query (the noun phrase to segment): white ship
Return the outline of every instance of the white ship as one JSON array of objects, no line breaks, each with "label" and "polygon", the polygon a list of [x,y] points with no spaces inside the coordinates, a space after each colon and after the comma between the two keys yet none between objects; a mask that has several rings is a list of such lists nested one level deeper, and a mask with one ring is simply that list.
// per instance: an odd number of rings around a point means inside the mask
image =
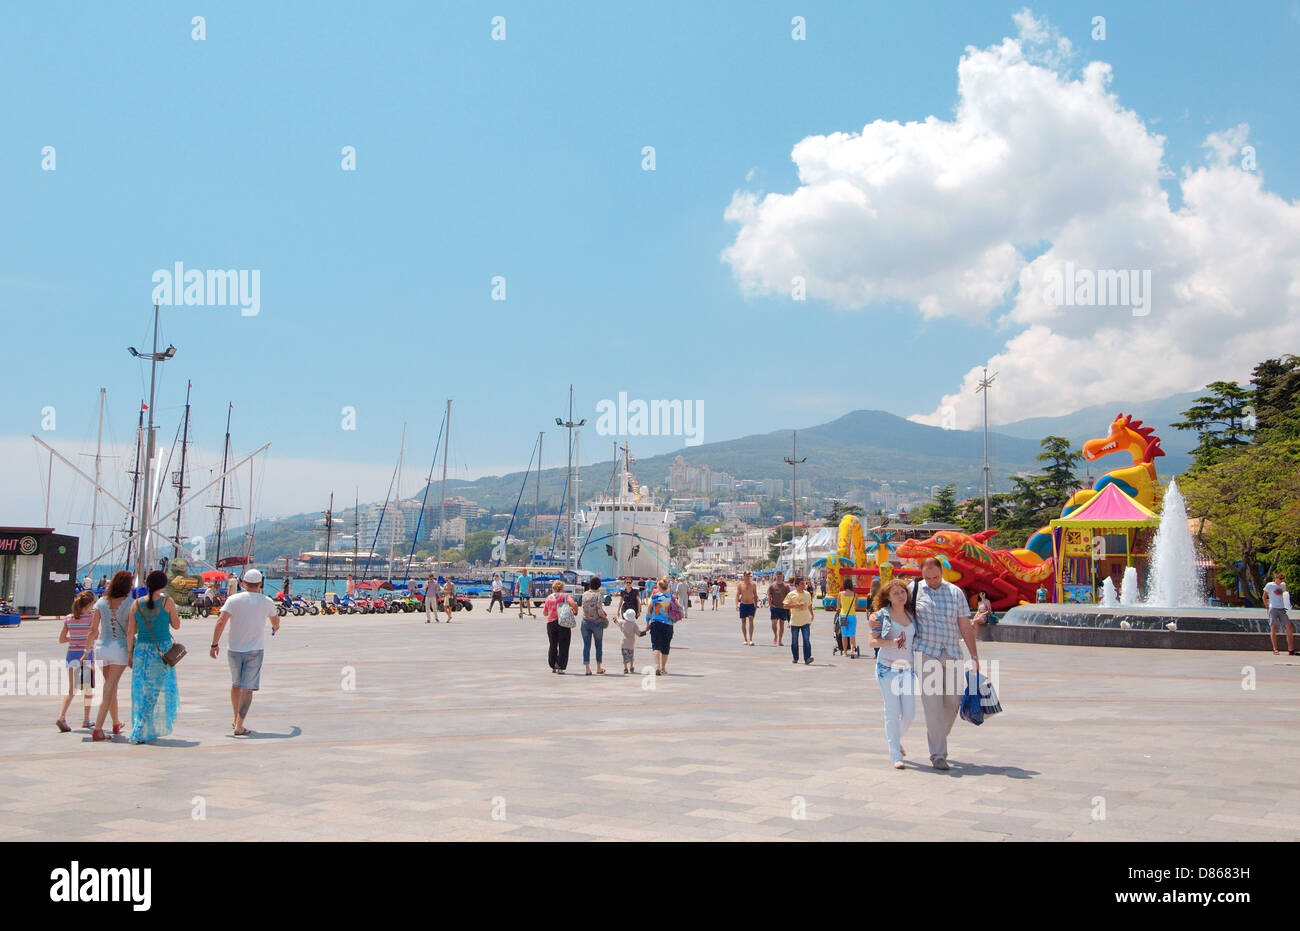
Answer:
[{"label": "white ship", "polygon": [[597,497],[584,512],[579,524],[579,568],[593,572],[605,579],[626,577],[655,578],[670,574],[670,514],[639,485],[630,471],[631,460],[627,446],[619,449],[620,456],[614,494]]}]

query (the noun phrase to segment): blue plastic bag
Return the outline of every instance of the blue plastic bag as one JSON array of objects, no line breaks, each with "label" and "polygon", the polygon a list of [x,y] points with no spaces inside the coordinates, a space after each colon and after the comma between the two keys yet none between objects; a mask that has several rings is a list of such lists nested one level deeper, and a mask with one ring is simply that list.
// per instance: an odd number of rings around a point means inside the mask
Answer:
[{"label": "blue plastic bag", "polygon": [[959,713],[961,718],[977,726],[982,724],[986,717],[1001,712],[1002,708],[989,680],[970,669],[967,673],[967,685],[960,704]]}]

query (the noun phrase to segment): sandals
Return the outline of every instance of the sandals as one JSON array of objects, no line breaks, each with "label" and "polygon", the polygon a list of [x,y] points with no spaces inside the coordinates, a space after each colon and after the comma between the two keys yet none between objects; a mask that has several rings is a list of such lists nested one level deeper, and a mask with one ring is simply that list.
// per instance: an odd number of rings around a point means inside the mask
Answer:
[{"label": "sandals", "polygon": [[599,675],[604,675],[606,674],[606,670],[602,668],[598,667],[596,674]]},{"label": "sandals", "polygon": [[233,736],[241,737],[242,736],[251,736],[252,732],[246,728],[242,727],[233,732]]},{"label": "sandals", "polygon": [[112,727],[112,732],[113,736],[119,736],[124,726],[123,724],[119,723],[115,723]]},{"label": "sandals", "polygon": [[67,723],[65,718],[56,719],[56,725],[60,732],[66,733],[71,731],[70,727]]},{"label": "sandals", "polygon": [[95,728],[92,732],[91,738],[93,742],[105,741],[109,739],[105,734],[103,730],[99,728]]}]

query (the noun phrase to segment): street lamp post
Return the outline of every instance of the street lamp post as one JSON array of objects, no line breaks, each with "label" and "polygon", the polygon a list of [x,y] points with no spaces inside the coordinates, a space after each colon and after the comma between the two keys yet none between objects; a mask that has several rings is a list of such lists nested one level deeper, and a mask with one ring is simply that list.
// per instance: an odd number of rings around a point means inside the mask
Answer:
[{"label": "street lamp post", "polygon": [[566,477],[567,501],[565,518],[566,522],[566,569],[576,568],[571,565],[573,548],[572,519],[574,503],[573,470],[573,428],[584,426],[587,422],[585,418],[575,423],[573,419],[573,387],[571,383],[569,394],[569,417],[567,421],[557,417],[555,425],[569,429],[568,462]]},{"label": "street lamp post", "polygon": [[151,494],[155,454],[155,440],[154,411],[157,365],[174,357],[177,348],[170,344],[166,350],[159,352],[157,346],[158,338],[159,306],[156,302],[153,335],[153,352],[143,354],[133,347],[128,347],[128,351],[133,357],[150,360],[151,364],[150,393],[149,397],[146,454],[145,460],[143,492],[141,499],[140,545],[137,552],[137,579],[141,585],[152,566],[152,550],[149,544],[151,518],[153,502]]},{"label": "street lamp post", "polygon": [[984,458],[983,465],[984,483],[983,518],[984,530],[988,530],[990,526],[990,468],[988,450],[988,390],[998,373],[989,376],[986,365],[983,369],[983,376],[978,384],[977,392],[983,394],[984,432]]},{"label": "street lamp post", "polygon": [[[792,437],[792,457],[784,457],[784,462],[792,467],[792,513],[791,546],[791,565],[792,575],[796,573],[795,561],[796,555],[795,551],[794,536],[797,529],[797,466],[807,461],[807,457],[797,458],[797,431],[794,431]],[[805,555],[807,558],[807,540],[805,546]]]}]

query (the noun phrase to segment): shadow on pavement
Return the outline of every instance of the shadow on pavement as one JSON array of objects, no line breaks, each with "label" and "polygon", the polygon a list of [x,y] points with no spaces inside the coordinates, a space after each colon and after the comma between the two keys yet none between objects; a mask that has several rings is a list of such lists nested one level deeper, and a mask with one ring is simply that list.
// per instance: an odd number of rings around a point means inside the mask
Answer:
[{"label": "shadow on pavement", "polygon": [[927,763],[918,764],[918,768],[929,771],[937,775],[958,776],[1004,776],[1014,779],[1030,779],[1041,773],[1027,770],[1014,766],[1001,766],[964,763],[956,760],[948,759],[951,769],[946,772],[934,769]]},{"label": "shadow on pavement", "polygon": [[302,732],[301,728],[297,726],[292,726],[290,733],[278,733],[250,730],[249,734],[239,737],[233,734],[225,735],[232,739],[248,740],[261,739],[291,739],[299,736]]}]

